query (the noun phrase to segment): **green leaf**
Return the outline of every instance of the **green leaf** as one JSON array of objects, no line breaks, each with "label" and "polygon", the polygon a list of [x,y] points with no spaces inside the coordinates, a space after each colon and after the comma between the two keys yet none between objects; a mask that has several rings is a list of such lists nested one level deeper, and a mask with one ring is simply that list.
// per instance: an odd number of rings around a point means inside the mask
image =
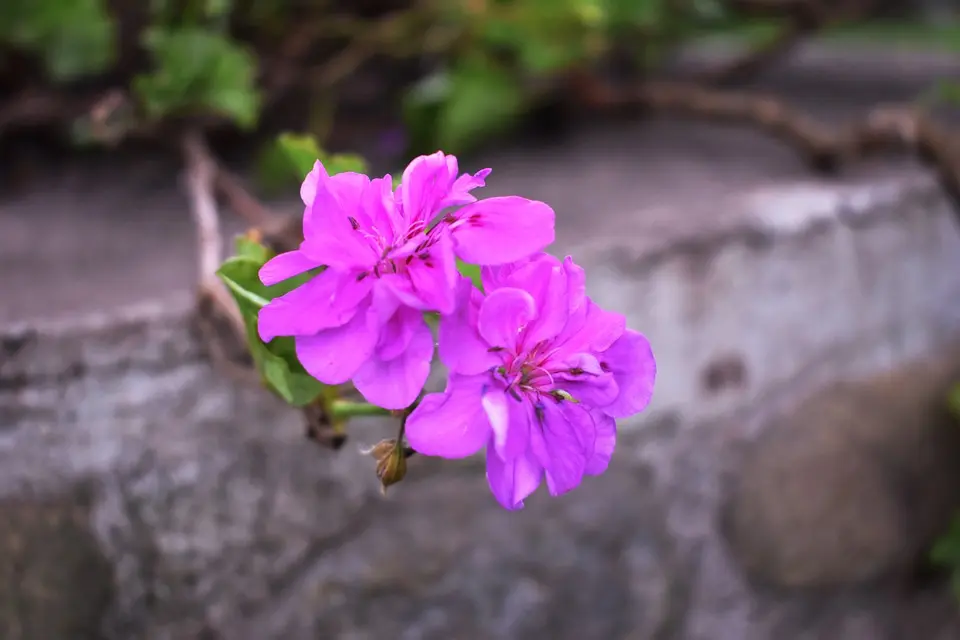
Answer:
[{"label": "green leaf", "polygon": [[470,279],[475,287],[481,291],[483,291],[483,286],[481,276],[481,270],[480,266],[466,263],[457,258],[456,260],[457,268],[460,274]]},{"label": "green leaf", "polygon": [[960,384],[954,384],[948,394],[947,401],[947,405],[950,412],[956,419],[960,419]]},{"label": "green leaf", "polygon": [[449,97],[439,110],[436,125],[436,145],[450,153],[460,153],[472,147],[485,138],[502,133],[514,123],[525,107],[522,90],[519,82],[504,69],[482,58],[463,60],[452,72],[450,78],[451,87]]},{"label": "green leaf", "polygon": [[139,75],[133,80],[133,87],[149,116],[156,119],[185,112],[208,111],[227,117],[242,128],[253,128],[259,114],[260,98],[255,82],[257,68],[255,56],[226,36],[198,26],[183,26],[169,29],[154,27],[145,32],[143,43],[153,59],[156,68],[150,73]]},{"label": "green leaf", "polygon": [[274,253],[267,247],[254,239],[248,235],[238,235],[235,241],[235,251],[237,256],[257,261],[260,265],[265,264],[270,258],[274,257]]},{"label": "green leaf", "polygon": [[943,566],[960,568],[960,516],[955,516],[952,521],[948,531],[939,538],[932,547],[930,554],[930,558],[932,562]]},{"label": "green leaf", "polygon": [[116,27],[105,0],[1,0],[0,5],[0,43],[11,45],[39,55],[53,79],[65,81],[104,71],[114,62],[116,53]]},{"label": "green leaf", "polygon": [[258,176],[262,185],[269,190],[280,190],[301,182],[313,168],[317,160],[321,161],[330,175],[346,172],[368,173],[367,163],[361,156],[354,154],[326,154],[313,136],[288,132],[279,135],[261,154],[258,169]]},{"label": "green leaf", "polygon": [[314,274],[304,274],[268,288],[259,281],[258,272],[264,262],[251,256],[255,250],[251,239],[241,243],[238,239],[238,249],[242,248],[243,254],[229,259],[223,263],[217,274],[228,288],[238,305],[246,327],[248,343],[253,359],[267,386],[291,405],[304,406],[314,401],[323,392],[324,386],[305,371],[296,356],[293,338],[284,337],[276,338],[267,345],[260,340],[257,328],[257,317],[259,310],[273,298],[286,293],[309,279]]}]

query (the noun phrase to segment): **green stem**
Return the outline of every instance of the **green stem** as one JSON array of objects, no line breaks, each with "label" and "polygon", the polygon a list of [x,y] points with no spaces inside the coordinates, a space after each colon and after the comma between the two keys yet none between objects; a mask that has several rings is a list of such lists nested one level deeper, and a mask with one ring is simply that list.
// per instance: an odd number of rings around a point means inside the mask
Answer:
[{"label": "green stem", "polygon": [[342,419],[347,418],[369,416],[387,416],[392,415],[392,411],[364,402],[357,402],[338,399],[331,402],[331,412],[334,418]]}]

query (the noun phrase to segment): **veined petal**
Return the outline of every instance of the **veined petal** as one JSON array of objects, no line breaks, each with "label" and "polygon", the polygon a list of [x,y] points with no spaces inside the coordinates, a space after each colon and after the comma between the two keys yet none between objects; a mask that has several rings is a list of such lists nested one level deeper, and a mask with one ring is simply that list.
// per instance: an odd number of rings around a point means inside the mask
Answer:
[{"label": "veined petal", "polygon": [[360,174],[345,173],[330,177],[321,163],[317,162],[310,175],[314,176],[312,186],[313,196],[304,213],[303,228],[305,240],[300,249],[312,259],[320,261],[324,264],[346,268],[362,265],[370,260],[359,257],[371,254],[376,257],[369,240],[354,224],[364,193],[369,186],[369,178]]},{"label": "veined petal", "polygon": [[559,349],[559,357],[564,357],[571,354],[587,352],[599,352],[604,351],[623,335],[626,328],[626,318],[622,314],[604,310],[587,297],[581,308],[572,315],[561,333],[555,340],[555,344]]},{"label": "veined petal", "polygon": [[525,454],[505,461],[496,453],[493,446],[488,446],[487,453],[486,476],[492,493],[499,503],[508,510],[518,510],[524,508],[523,500],[533,493],[540,484],[543,473],[543,469],[533,457]]},{"label": "veined petal", "polygon": [[357,282],[354,276],[332,269],[327,269],[292,291],[271,301],[258,312],[258,330],[261,339],[266,343],[278,336],[305,336],[314,334],[319,331],[343,325],[354,317],[358,307],[370,293],[371,282]]},{"label": "veined petal", "polygon": [[340,270],[349,271],[367,270],[377,263],[378,256],[372,244],[363,237],[360,231],[351,228],[340,233],[332,232],[313,235],[303,241],[300,250],[308,259]]},{"label": "veined petal", "polygon": [[439,151],[433,154],[420,156],[411,161],[404,170],[399,188],[403,213],[409,225],[418,222],[428,223],[440,209],[441,202],[447,197],[455,180],[457,169],[457,162],[455,156],[448,156]]},{"label": "veined petal", "polygon": [[508,286],[522,288],[533,296],[537,307],[537,318],[530,323],[523,338],[524,346],[532,346],[544,340],[552,339],[560,333],[567,323],[570,313],[569,307],[567,274],[561,262],[552,256],[548,258],[533,260],[517,270],[506,279]]},{"label": "veined petal", "polygon": [[591,411],[596,428],[596,440],[593,455],[588,459],[585,469],[586,475],[601,475],[608,467],[616,445],[617,427],[615,419],[598,410]]},{"label": "veined petal", "polygon": [[417,329],[426,328],[429,333],[429,328],[426,324],[421,313],[409,307],[402,306],[398,308],[383,326],[377,348],[377,355],[380,360],[387,361],[397,357],[406,351]]},{"label": "veined petal", "polygon": [[339,327],[325,330],[311,336],[298,336],[295,340],[296,353],[299,360],[308,373],[324,384],[342,384],[348,381],[373,354],[379,335],[379,328],[375,322],[368,303],[362,306],[349,322]]},{"label": "veined petal", "polygon": [[264,286],[271,286],[322,265],[323,264],[311,259],[298,249],[277,255],[265,263],[259,270],[259,277]]},{"label": "veined petal", "polygon": [[596,426],[589,412],[579,405],[568,402],[560,402],[546,401],[538,408],[539,428],[531,428],[531,450],[539,463],[544,467],[548,488],[551,495],[556,496],[569,491],[579,485],[585,472],[587,463],[593,456],[596,438]]},{"label": "veined petal", "polygon": [[443,314],[451,313],[455,306],[455,293],[458,276],[451,238],[445,233],[440,233],[435,242],[421,253],[413,255],[404,272],[384,276],[383,281],[404,304],[423,311],[436,311]]},{"label": "veined petal", "polygon": [[617,398],[603,409],[606,413],[615,418],[621,418],[633,415],[645,409],[652,397],[657,372],[656,361],[649,342],[641,333],[627,329],[624,334],[607,350],[598,356],[602,366],[609,370],[617,381],[619,392]]},{"label": "veined petal", "polygon": [[475,288],[469,279],[462,277],[457,286],[457,301],[454,313],[440,316],[438,334],[438,348],[441,361],[451,371],[466,375],[474,375],[482,373],[499,364],[500,360],[495,354],[489,351],[489,346],[480,335],[477,328],[480,305],[483,299],[483,294]]},{"label": "veined petal", "polygon": [[553,209],[544,203],[515,196],[505,196],[485,199],[465,206],[454,214],[456,219],[450,226],[455,242],[457,256],[470,264],[491,265],[512,262],[542,250],[555,240],[555,215]]},{"label": "veined petal", "polygon": [[536,302],[529,293],[520,289],[502,288],[487,295],[480,307],[478,318],[478,332],[491,347],[498,347],[515,350],[518,340],[528,324],[537,318]]},{"label": "veined petal", "polygon": [[484,393],[481,403],[492,429],[492,445],[498,455],[505,460],[511,460],[524,453],[528,446],[532,421],[532,408],[528,401],[518,399],[505,392],[502,388],[492,387]]},{"label": "veined petal", "polygon": [[485,186],[485,179],[492,171],[489,167],[471,175],[466,173],[457,178],[453,184],[449,193],[439,206],[439,210],[449,207],[465,205],[476,201],[476,197],[470,193],[473,189]]},{"label": "veined petal", "polygon": [[490,377],[486,375],[466,376],[451,374],[444,393],[426,395],[418,406],[407,419],[405,433],[408,442],[413,449],[424,455],[455,459],[467,457],[478,452],[490,438],[491,427],[481,406],[482,392]]},{"label": "veined petal", "polygon": [[361,366],[351,380],[357,389],[369,403],[389,410],[401,410],[411,405],[422,391],[430,373],[434,349],[433,335],[421,315],[413,326],[405,350],[389,359],[384,358],[382,353],[377,352]]}]

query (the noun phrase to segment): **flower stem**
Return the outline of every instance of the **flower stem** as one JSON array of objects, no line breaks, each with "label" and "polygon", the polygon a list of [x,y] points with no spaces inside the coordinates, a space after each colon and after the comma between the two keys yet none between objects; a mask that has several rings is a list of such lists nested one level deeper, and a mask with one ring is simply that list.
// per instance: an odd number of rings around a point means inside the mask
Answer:
[{"label": "flower stem", "polygon": [[331,404],[331,410],[332,416],[336,419],[370,416],[387,416],[392,415],[392,411],[364,402],[357,402],[339,399],[335,399]]}]

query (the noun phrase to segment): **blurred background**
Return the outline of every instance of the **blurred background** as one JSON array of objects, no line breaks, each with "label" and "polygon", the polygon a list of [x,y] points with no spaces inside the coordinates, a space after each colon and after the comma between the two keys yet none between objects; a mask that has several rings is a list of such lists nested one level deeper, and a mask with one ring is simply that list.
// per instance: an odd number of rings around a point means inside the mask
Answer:
[{"label": "blurred background", "polygon": [[[960,638],[960,340],[960,1],[943,0],[0,0],[0,640],[366,639],[897,640]],[[381,497],[372,459],[359,453],[393,428],[374,419],[351,421],[345,439],[306,408],[290,406],[263,389],[235,303],[214,273],[241,234],[279,252],[300,242],[299,182],[317,157],[331,170],[398,174],[412,157],[440,149],[459,156],[461,171],[494,168],[482,196],[516,194],[547,201],[558,212],[556,253],[573,255],[587,270],[590,295],[651,338],[660,371],[651,409],[622,428],[611,470],[560,499],[536,494],[521,513],[503,513],[488,493],[481,463],[412,459],[406,480]]]}]

